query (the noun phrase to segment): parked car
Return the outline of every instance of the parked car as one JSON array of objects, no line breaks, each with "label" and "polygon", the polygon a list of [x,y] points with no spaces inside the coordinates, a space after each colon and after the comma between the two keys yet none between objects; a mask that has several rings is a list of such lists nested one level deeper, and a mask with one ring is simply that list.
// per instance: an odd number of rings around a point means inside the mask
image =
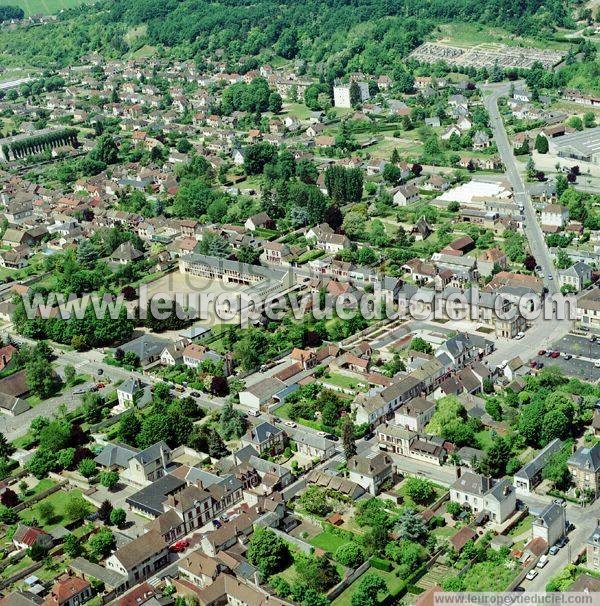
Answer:
[{"label": "parked car", "polygon": [[259,417],[261,413],[260,412],[260,411],[252,409],[248,411],[248,415],[254,417]]},{"label": "parked car", "polygon": [[554,360],[555,359],[561,356],[559,351],[554,351],[551,356]]},{"label": "parked car", "polygon": [[327,439],[335,442],[339,441],[339,437],[333,434],[325,434],[323,437]]},{"label": "parked car", "polygon": [[105,383],[101,382],[98,382],[95,387],[98,389],[102,389],[106,387]]},{"label": "parked car", "polygon": [[557,542],[557,546],[558,544],[559,548],[562,548],[568,543],[569,539],[565,536],[564,536],[558,541]]},{"label": "parked car", "polygon": [[571,354],[565,353],[564,355],[564,359],[567,360],[571,360],[573,356]]},{"label": "parked car", "polygon": [[530,367],[532,368],[536,368],[538,366],[538,362],[535,360],[531,360],[530,363]]},{"label": "parked car", "polygon": [[560,548],[559,549],[558,545],[553,545],[549,550],[549,554],[551,555],[555,555],[558,553]]},{"label": "parked car", "polygon": [[520,340],[520,339],[524,338],[525,334],[525,333],[520,331],[520,333],[519,331],[515,337],[516,340]]},{"label": "parked car", "polygon": [[567,505],[566,500],[562,498],[555,498],[554,500],[553,498],[553,503],[559,505],[563,507],[566,507]]},{"label": "parked car", "polygon": [[223,525],[222,524],[220,520],[216,519],[215,518],[212,522],[213,526],[218,529],[219,528]]},{"label": "parked car", "polygon": [[545,349],[541,349],[538,351],[538,355],[541,356],[545,355],[546,354],[546,350]]},{"label": "parked car", "polygon": [[543,568],[548,562],[548,558],[546,554],[542,555],[537,563],[537,568]]},{"label": "parked car", "polygon": [[534,569],[533,569],[529,571],[526,576],[526,579],[531,580],[532,580],[538,575],[538,571]]},{"label": "parked car", "polygon": [[291,421],[285,421],[285,425],[289,426],[291,428],[296,428],[297,426],[297,424],[295,422]]},{"label": "parked car", "polygon": [[198,398],[202,396],[201,395],[200,393],[196,391],[192,391],[191,393],[190,391],[190,396],[194,398]]},{"label": "parked car", "polygon": [[189,542],[185,539],[181,539],[176,542],[169,547],[169,551],[172,553],[179,553],[185,551],[185,549],[189,546]]},{"label": "parked car", "polygon": [[600,360],[596,360],[594,363],[594,367],[596,368],[600,368]]}]

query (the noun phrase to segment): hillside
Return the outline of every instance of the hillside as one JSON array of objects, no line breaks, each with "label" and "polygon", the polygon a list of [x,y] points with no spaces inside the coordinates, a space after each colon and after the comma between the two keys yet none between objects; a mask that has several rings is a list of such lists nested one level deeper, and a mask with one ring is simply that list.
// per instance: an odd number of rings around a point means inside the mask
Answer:
[{"label": "hillside", "polygon": [[[516,3],[512,0],[492,0],[484,4],[477,0],[330,0],[309,0],[300,4],[288,1],[260,0],[251,4],[242,0],[221,0],[214,2],[191,0],[117,0],[92,7],[82,7],[63,13],[60,23],[33,30],[4,31],[0,36],[0,52],[3,63],[27,62],[37,66],[63,66],[72,63],[89,51],[100,51],[113,58],[145,45],[166,47],[175,56],[200,60],[207,56],[220,57],[230,62],[238,62],[241,58],[268,57],[274,54],[287,59],[302,59],[321,69],[330,77],[357,70],[373,73],[387,71],[419,44],[438,24],[452,22],[477,22],[500,27],[518,36],[552,37],[555,26],[568,27],[572,25],[567,4],[558,0],[528,0]],[[128,33],[143,26],[144,36],[136,36],[132,44]]]}]

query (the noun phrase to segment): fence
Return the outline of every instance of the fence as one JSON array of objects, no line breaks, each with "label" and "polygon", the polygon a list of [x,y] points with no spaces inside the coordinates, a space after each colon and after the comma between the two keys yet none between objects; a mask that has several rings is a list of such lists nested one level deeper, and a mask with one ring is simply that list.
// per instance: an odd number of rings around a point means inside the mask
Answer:
[{"label": "fence", "polygon": [[60,482],[53,486],[39,492],[28,499],[20,503],[13,508],[15,512],[19,512],[27,508],[51,495],[60,490],[67,484],[67,481],[60,477]]},{"label": "fence", "polygon": [[370,562],[367,560],[353,571],[327,592],[327,598],[332,601],[335,599],[357,579],[370,568]]}]

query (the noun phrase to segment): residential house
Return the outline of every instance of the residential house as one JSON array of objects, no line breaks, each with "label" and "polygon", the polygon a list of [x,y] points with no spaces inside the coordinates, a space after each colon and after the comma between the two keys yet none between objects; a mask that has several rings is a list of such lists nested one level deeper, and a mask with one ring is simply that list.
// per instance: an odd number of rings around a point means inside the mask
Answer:
[{"label": "residential house", "polygon": [[600,487],[600,443],[596,443],[595,445],[590,447],[586,446],[578,448],[567,461],[567,466],[571,474],[573,483],[578,489],[584,493],[590,494],[594,499],[597,498]]},{"label": "residential house", "polygon": [[513,480],[513,484],[518,494],[526,495],[531,493],[536,486],[541,482],[543,468],[553,455],[560,451],[563,446],[563,442],[557,438],[547,444],[537,455],[514,474]]},{"label": "residential house", "polygon": [[591,536],[587,539],[586,546],[586,568],[587,568],[593,571],[600,571],[600,522],[597,522],[597,525]]},{"label": "residential house", "polygon": [[12,542],[17,550],[20,551],[28,549],[35,545],[39,545],[47,549],[51,549],[53,541],[51,535],[41,529],[28,526],[24,524],[18,523],[17,528],[13,535]]},{"label": "residential house", "polygon": [[577,299],[577,314],[582,326],[586,327],[595,332],[600,332],[600,288],[593,288]]},{"label": "residential house", "polygon": [[569,212],[567,207],[557,204],[547,204],[541,212],[541,222],[542,228],[556,228],[563,229],[569,220]]},{"label": "residential house", "polygon": [[315,459],[322,460],[326,460],[330,458],[335,454],[336,443],[322,436],[306,431],[301,430],[294,433],[293,438],[297,446],[298,452]]},{"label": "residential house", "polygon": [[79,606],[91,598],[93,593],[91,585],[88,581],[76,576],[62,575],[53,585],[49,594],[43,602],[41,606]]},{"label": "residential house", "polygon": [[394,471],[392,460],[390,456],[381,452],[362,455],[356,455],[350,458],[347,463],[350,480],[360,485],[367,490],[373,495],[377,495],[385,483],[393,479]]},{"label": "residential house", "polygon": [[546,541],[547,545],[551,547],[565,535],[566,527],[566,510],[562,505],[552,502],[545,507],[539,515],[535,517],[532,523],[532,535],[534,539],[539,537]]},{"label": "residential house", "polygon": [[592,280],[592,267],[586,263],[580,261],[575,263],[570,267],[559,271],[559,283],[560,287],[569,287],[576,292],[583,290]]},{"label": "residential house", "polygon": [[244,227],[248,230],[254,232],[258,228],[268,228],[273,223],[272,221],[266,212],[262,212],[248,218],[244,224]]},{"label": "residential house", "polygon": [[279,379],[272,377],[268,377],[252,385],[239,393],[240,404],[256,410],[261,410],[269,403],[273,401],[273,397],[280,392],[285,389],[286,385]]},{"label": "residential house", "polygon": [[150,385],[141,381],[139,378],[131,378],[127,379],[117,387],[117,395],[119,406],[125,408],[135,407],[142,408],[151,402],[151,389]]},{"label": "residential house", "polygon": [[410,400],[398,408],[395,413],[395,424],[415,432],[422,432],[433,415],[435,411],[435,403],[420,397],[417,397]]},{"label": "residential house", "polygon": [[415,202],[419,200],[419,191],[417,187],[411,184],[401,185],[392,189],[390,193],[391,193],[394,204],[401,206],[406,206],[411,203]]},{"label": "residential house", "polygon": [[269,422],[262,422],[247,432],[241,439],[242,444],[251,446],[260,454],[266,453],[275,454],[280,454],[285,449],[287,442],[287,435],[285,432]]},{"label": "residential house", "polygon": [[486,512],[493,523],[501,524],[512,515],[516,508],[516,494],[513,487],[506,478],[495,482],[491,478],[468,471],[463,473],[459,466],[457,470],[458,477],[450,488],[450,500],[459,504],[475,513]]},{"label": "residential house", "polygon": [[128,586],[131,587],[148,578],[152,577],[155,573],[168,564],[169,560],[169,553],[168,548],[159,532],[155,530],[150,530],[121,547],[106,559],[105,565],[107,569],[116,571],[126,576]]}]

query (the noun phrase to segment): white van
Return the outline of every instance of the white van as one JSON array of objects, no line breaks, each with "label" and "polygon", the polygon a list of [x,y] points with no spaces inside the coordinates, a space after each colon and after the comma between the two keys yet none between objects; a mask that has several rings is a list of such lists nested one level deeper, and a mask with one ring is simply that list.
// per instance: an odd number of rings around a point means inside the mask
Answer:
[{"label": "white van", "polygon": [[541,556],[537,564],[537,568],[543,568],[548,562],[548,556],[544,554],[544,555]]}]

